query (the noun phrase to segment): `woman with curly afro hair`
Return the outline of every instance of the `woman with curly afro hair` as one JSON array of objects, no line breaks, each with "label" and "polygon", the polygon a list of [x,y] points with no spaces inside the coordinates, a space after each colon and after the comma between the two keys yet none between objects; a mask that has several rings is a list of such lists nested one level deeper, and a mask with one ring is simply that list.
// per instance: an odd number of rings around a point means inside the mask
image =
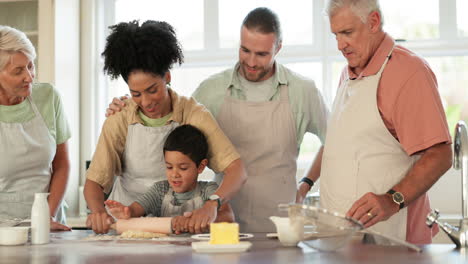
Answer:
[{"label": "woman with curly afro hair", "polygon": [[[97,233],[107,233],[113,220],[106,210],[104,204],[104,193],[110,193],[109,198],[122,204],[128,206],[149,189],[156,182],[165,180],[166,165],[164,161],[163,146],[167,135],[179,125],[189,124],[199,129],[206,135],[208,143],[208,166],[216,172],[224,172],[224,177],[220,186],[201,208],[193,210],[186,224],[187,230],[174,230],[196,233],[207,231],[210,222],[223,219],[221,211],[218,218],[218,210],[236,194],[246,180],[245,170],[239,155],[229,140],[224,134],[208,110],[192,98],[181,96],[168,86],[171,80],[170,69],[174,63],[182,64],[183,60],[182,49],[172,26],[165,22],[149,20],[141,24],[137,21],[118,24],[110,27],[111,31],[103,53],[104,61],[104,72],[114,79],[120,76],[127,82],[132,98],[125,101],[126,107],[121,111],[107,118],[103,126],[90,167],[87,172],[84,194],[91,213],[88,217],[87,224]],[[183,164],[179,169],[182,171],[186,169]]]}]

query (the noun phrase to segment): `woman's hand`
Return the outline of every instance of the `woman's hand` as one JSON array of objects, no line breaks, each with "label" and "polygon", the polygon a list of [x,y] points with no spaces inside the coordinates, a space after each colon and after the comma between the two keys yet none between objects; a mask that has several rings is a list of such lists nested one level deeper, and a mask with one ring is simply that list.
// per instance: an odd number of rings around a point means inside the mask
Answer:
[{"label": "woman's hand", "polygon": [[109,105],[110,106],[106,109],[106,113],[105,116],[108,117],[115,114],[116,113],[121,111],[126,105],[124,101],[122,101],[129,98],[128,94],[123,96],[118,97],[114,97],[112,101]]},{"label": "woman's hand", "polygon": [[108,200],[103,203],[108,207],[109,211],[112,215],[113,216],[118,219],[127,219],[131,218],[131,214],[130,209],[128,206],[124,206],[122,203],[112,200]]},{"label": "woman's hand", "polygon": [[188,224],[189,232],[192,233],[203,233],[209,231],[209,225],[214,222],[217,216],[217,201],[208,200],[210,201],[205,202],[204,206],[196,210],[192,211],[192,216]]},{"label": "woman's hand", "polygon": [[91,227],[95,233],[99,234],[103,234],[108,233],[110,226],[114,221],[114,219],[105,211],[98,211],[90,214],[88,216],[86,223],[87,227]]},{"label": "woman's hand", "polygon": [[65,225],[59,223],[55,221],[56,220],[52,217],[51,216],[50,223],[50,231],[71,231],[71,228]]},{"label": "woman's hand", "polygon": [[192,213],[190,212],[185,212],[183,216],[177,216],[172,218],[172,223],[171,221],[172,226],[172,229],[175,234],[179,234],[188,232],[189,230],[188,226]]}]

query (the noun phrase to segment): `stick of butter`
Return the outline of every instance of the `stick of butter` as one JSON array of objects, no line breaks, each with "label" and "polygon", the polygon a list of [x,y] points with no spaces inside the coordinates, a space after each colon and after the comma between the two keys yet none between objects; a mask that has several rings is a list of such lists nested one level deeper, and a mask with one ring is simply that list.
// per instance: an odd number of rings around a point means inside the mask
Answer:
[{"label": "stick of butter", "polygon": [[236,223],[230,223],[222,222],[220,223],[211,223],[210,226],[210,244],[238,244],[239,242],[239,225]]}]

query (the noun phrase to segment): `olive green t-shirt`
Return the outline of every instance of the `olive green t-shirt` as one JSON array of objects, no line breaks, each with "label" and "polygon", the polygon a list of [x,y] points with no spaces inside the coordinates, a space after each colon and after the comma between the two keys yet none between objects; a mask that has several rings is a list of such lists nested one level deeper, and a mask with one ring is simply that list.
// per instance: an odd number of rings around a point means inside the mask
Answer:
[{"label": "olive green t-shirt", "polygon": [[159,127],[164,126],[172,115],[172,112],[163,117],[154,119],[146,116],[141,110],[138,110],[138,114],[141,119],[142,120],[144,125],[148,127]]}]

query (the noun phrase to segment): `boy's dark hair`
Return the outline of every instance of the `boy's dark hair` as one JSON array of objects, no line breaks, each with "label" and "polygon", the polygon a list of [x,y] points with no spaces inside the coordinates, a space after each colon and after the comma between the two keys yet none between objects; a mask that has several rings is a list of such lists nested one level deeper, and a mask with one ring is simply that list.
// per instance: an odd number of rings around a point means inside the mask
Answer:
[{"label": "boy's dark hair", "polygon": [[265,34],[274,33],[276,36],[276,43],[277,45],[282,42],[282,35],[280,23],[278,15],[268,8],[264,7],[258,7],[249,12],[243,21],[242,26],[244,26],[248,29],[257,31]]},{"label": "boy's dark hair", "polygon": [[163,148],[164,152],[169,151],[177,151],[182,153],[190,158],[198,167],[203,159],[207,158],[208,149],[208,145],[207,140],[204,134],[197,128],[191,125],[182,125],[173,130],[168,136],[166,140]]},{"label": "boy's dark hair", "polygon": [[107,37],[105,49],[101,55],[104,57],[104,73],[108,74],[113,80],[121,76],[127,82],[129,74],[133,71],[137,70],[162,76],[171,68],[174,63],[182,64],[183,60],[183,54],[181,46],[176,37],[175,31],[171,25],[165,22],[149,20],[140,25],[138,19],[130,22],[123,22],[109,27],[111,31],[110,35]]}]

